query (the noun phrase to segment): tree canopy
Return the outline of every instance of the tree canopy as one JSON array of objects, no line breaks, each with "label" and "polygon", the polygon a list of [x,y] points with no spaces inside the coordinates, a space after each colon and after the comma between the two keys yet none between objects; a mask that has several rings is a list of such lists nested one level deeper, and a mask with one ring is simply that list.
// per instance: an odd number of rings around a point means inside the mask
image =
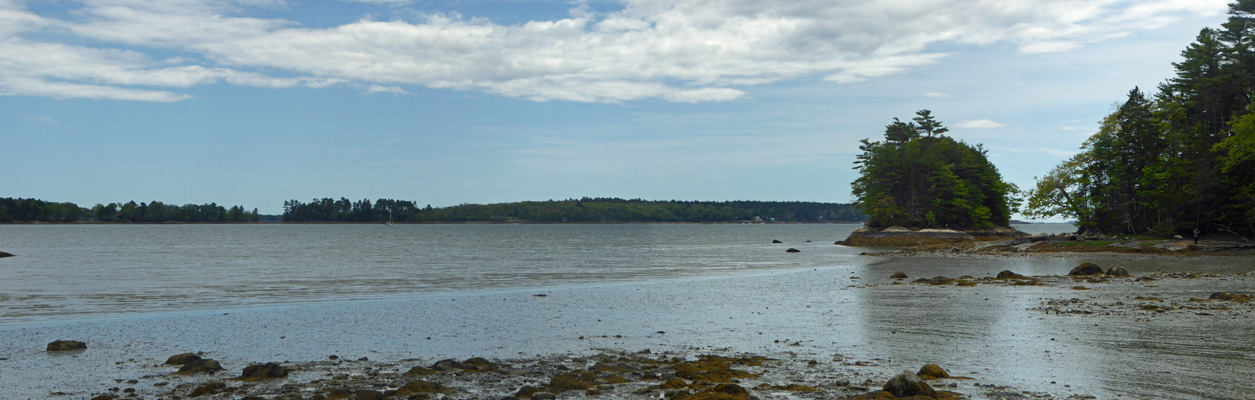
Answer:
[{"label": "tree canopy", "polygon": [[1109,233],[1131,233],[1186,234],[1196,228],[1255,236],[1255,105],[1251,96],[1255,91],[1255,54],[1251,48],[1255,35],[1255,0],[1245,0],[1230,4],[1230,18],[1219,29],[1203,28],[1197,37],[1181,54],[1183,60],[1173,64],[1176,74],[1161,84],[1152,99],[1135,87],[1123,102],[1101,122],[1097,133],[1085,142],[1079,153],[1037,180],[1035,187],[1029,191],[1025,214],[1033,218],[1062,216],[1079,220],[1078,229]]},{"label": "tree canopy", "polygon": [[944,135],[949,130],[933,117],[930,110],[919,110],[910,123],[895,118],[885,129],[884,142],[863,139],[859,148],[862,152],[857,158],[854,168],[860,170],[860,175],[852,184],[852,193],[856,198],[856,205],[869,216],[868,225],[873,227],[902,226],[918,228],[945,228],[962,229],[985,228],[1007,225],[1018,203],[1016,186],[1003,181],[997,169],[987,158],[987,151],[980,145],[972,146]]}]

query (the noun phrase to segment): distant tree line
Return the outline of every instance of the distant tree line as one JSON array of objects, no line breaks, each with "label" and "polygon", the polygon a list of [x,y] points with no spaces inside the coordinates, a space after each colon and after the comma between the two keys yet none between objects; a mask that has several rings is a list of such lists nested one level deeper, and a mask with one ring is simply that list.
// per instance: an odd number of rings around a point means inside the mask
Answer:
[{"label": "distant tree line", "polygon": [[59,203],[33,199],[9,198],[0,198],[0,222],[148,222],[254,222],[260,219],[257,209],[247,211],[241,206],[224,207],[214,203],[202,204],[168,205],[158,201],[137,204],[133,201],[122,204],[115,203],[97,204],[89,209],[67,202]]},{"label": "distant tree line", "polygon": [[585,197],[580,199],[538,201],[492,204],[467,204],[438,208],[417,206],[414,202],[388,199],[351,201],[346,198],[336,199],[327,198],[315,199],[307,203],[295,200],[285,201],[282,221],[293,222],[381,222],[390,220],[398,222],[537,222],[563,223],[634,222],[731,222],[760,220],[782,222],[862,222],[867,218],[851,204],[809,202],[772,202],[750,201],[707,202],[695,201],[650,201],[638,199],[598,198]]},{"label": "distant tree line", "polygon": [[1086,141],[1078,154],[1060,164],[1040,179],[1029,193],[1025,216],[1077,218],[1079,230],[1113,233],[1189,234],[1194,229],[1226,231],[1248,236],[1255,235],[1255,0],[1242,0],[1230,4],[1230,18],[1218,29],[1204,28],[1183,52],[1181,61],[1174,64],[1176,75],[1160,85],[1151,97],[1134,87],[1127,95],[1127,99],[1101,122],[1098,132]]}]

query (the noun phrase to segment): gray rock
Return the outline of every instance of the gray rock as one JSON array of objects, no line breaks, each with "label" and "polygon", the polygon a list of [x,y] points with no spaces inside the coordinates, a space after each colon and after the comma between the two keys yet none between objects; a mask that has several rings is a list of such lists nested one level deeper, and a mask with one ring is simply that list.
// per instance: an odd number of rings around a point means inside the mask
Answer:
[{"label": "gray rock", "polygon": [[920,395],[936,398],[936,391],[915,374],[908,370],[904,370],[903,372],[893,377],[884,385],[883,390],[897,397],[906,397]]},{"label": "gray rock", "polygon": [[87,347],[85,343],[80,341],[66,340],[59,340],[49,343],[46,348],[46,351],[56,351],[79,350],[86,349]]},{"label": "gray rock", "polygon": [[1099,275],[1104,273],[1101,267],[1093,263],[1087,262],[1082,264],[1071,270],[1068,274],[1070,276],[1078,276]]},{"label": "gray rock", "polygon": [[184,353],[179,355],[170,356],[165,363],[167,365],[185,365],[192,362],[203,359],[200,356],[194,353]]},{"label": "gray rock", "polygon": [[790,248],[786,250],[786,252],[791,253],[798,253],[801,251],[799,250],[794,248]]},{"label": "gray rock", "polygon": [[1107,270],[1106,275],[1110,276],[1127,277],[1131,275],[1127,269],[1120,267],[1113,267]]},{"label": "gray rock", "polygon": [[239,379],[244,380],[258,380],[282,378],[286,378],[290,370],[272,362],[262,364],[256,364],[248,366],[244,369]]},{"label": "gray rock", "polygon": [[190,362],[179,369],[176,374],[188,375],[192,374],[205,373],[211,374],[225,369],[215,360],[209,359],[201,359]]}]

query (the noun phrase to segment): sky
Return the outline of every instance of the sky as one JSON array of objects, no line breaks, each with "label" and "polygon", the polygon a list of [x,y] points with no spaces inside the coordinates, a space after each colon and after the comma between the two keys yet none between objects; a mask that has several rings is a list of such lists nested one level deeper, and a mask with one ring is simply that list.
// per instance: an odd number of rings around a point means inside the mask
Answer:
[{"label": "sky", "polygon": [[501,0],[217,1],[195,0],[0,1],[0,196],[93,204],[125,201],[239,205],[277,215],[285,200],[391,198],[436,206],[592,197],[719,201],[732,200],[849,202],[859,139],[881,139],[886,124],[928,108],[956,139],[983,146],[1006,180],[1025,189],[1078,148],[1134,86],[1150,93],[1173,73],[1172,63],[1202,29],[1223,23],[1228,0],[797,0],[564,1]]}]

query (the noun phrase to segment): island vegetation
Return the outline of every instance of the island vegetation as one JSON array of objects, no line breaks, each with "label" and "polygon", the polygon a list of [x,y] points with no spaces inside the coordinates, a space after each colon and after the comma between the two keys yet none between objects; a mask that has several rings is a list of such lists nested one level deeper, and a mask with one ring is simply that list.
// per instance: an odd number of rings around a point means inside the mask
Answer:
[{"label": "island vegetation", "polygon": [[537,201],[491,204],[465,204],[447,207],[418,206],[416,202],[390,199],[350,201],[346,198],[323,198],[305,202],[295,200],[285,201],[283,215],[260,215],[256,209],[247,212],[243,206],[224,207],[213,203],[206,204],[168,205],[158,201],[100,204],[87,208],[68,202],[52,202],[34,199],[0,198],[0,223],[46,222],[51,223],[89,222],[100,223],[154,223],[177,222],[200,223],[260,222],[331,222],[354,223],[413,222],[417,223],[496,222],[583,223],[670,222],[686,223],[763,222],[815,223],[828,222],[862,222],[867,219],[853,204],[803,202],[729,201],[725,202],[628,200],[613,198],[584,198],[580,199]]},{"label": "island vegetation", "polygon": [[397,222],[510,222],[587,223],[670,222],[715,223],[760,221],[765,222],[862,222],[867,219],[853,204],[809,202],[734,201],[718,202],[688,201],[651,201],[638,199],[600,198],[585,197],[578,199],[516,202],[492,204],[465,204],[443,208],[419,207],[415,202],[387,199],[351,201],[345,197],[338,200],[330,198],[315,199],[307,203],[295,200],[285,202],[282,220],[292,222],[382,222],[391,220]]},{"label": "island vegetation", "polygon": [[1183,60],[1174,64],[1175,76],[1166,80],[1151,97],[1135,87],[1113,112],[1101,121],[1099,130],[1083,144],[1080,152],[1038,179],[1034,188],[1028,191],[1024,214],[1033,218],[1055,217],[1076,218],[1079,231],[1112,234],[1192,235],[1193,229],[1255,237],[1255,101],[1255,48],[1255,0],[1243,0],[1230,4],[1229,19],[1219,29],[1203,28],[1194,42],[1181,53]]},{"label": "island vegetation", "polygon": [[158,201],[139,203],[132,201],[121,203],[97,204],[91,208],[86,208],[70,202],[51,202],[35,199],[9,198],[0,198],[0,222],[111,222],[134,223],[174,222],[205,223],[234,222],[254,222],[260,219],[257,209],[250,211],[241,206],[224,207],[215,203],[203,204],[168,205]]},{"label": "island vegetation", "polygon": [[897,226],[908,228],[983,229],[1007,226],[1020,200],[1013,196],[1019,191],[1014,185],[1003,181],[997,169],[987,158],[987,152],[980,144],[973,146],[944,135],[948,130],[926,110],[919,110],[910,123],[896,119],[885,128],[884,141],[862,140],[854,168],[860,170],[860,175],[852,184],[852,193],[856,198],[856,205],[869,216],[868,228],[883,228]]}]

